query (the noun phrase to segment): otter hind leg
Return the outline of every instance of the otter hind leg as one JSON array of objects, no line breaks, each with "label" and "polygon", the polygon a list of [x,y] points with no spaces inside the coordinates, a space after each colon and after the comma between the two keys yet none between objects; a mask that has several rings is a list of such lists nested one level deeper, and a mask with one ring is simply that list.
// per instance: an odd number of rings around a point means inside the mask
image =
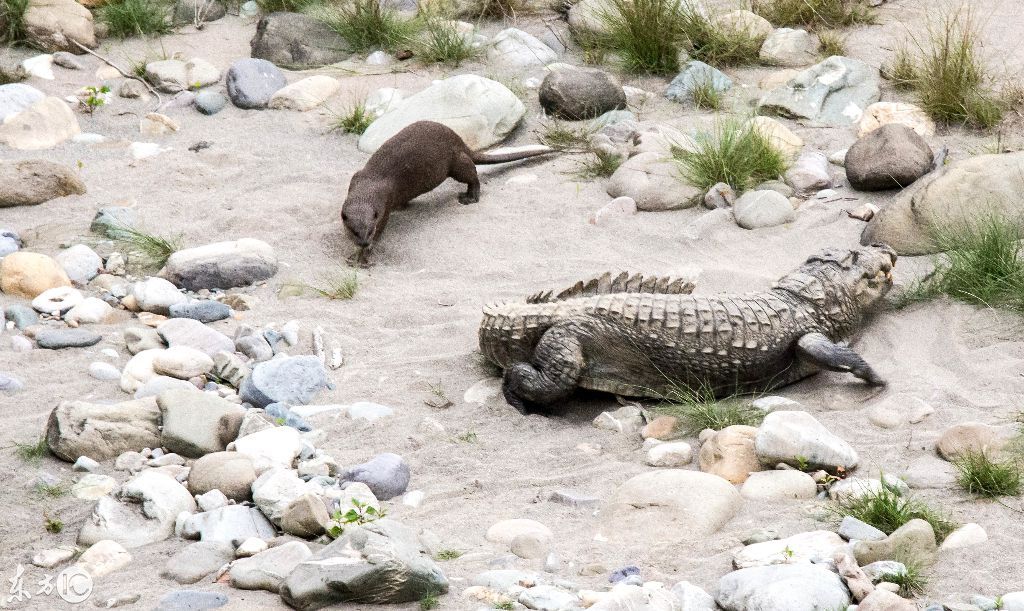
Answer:
[{"label": "otter hind leg", "polygon": [[458,197],[460,203],[465,204],[475,203],[479,201],[480,193],[480,184],[476,167],[471,157],[464,153],[460,153],[449,173],[450,177],[467,185],[467,192]]},{"label": "otter hind leg", "polygon": [[546,331],[537,345],[530,363],[522,362],[515,363],[504,372],[503,391],[507,402],[521,412],[538,411],[537,406],[546,406],[568,398],[574,391],[583,371],[583,349],[575,331],[570,325],[552,327]]},{"label": "otter hind leg", "polygon": [[797,345],[797,353],[800,359],[826,370],[851,373],[869,384],[878,386],[885,385],[885,381],[876,373],[864,359],[851,348],[834,343],[821,333],[808,333],[800,338]]}]

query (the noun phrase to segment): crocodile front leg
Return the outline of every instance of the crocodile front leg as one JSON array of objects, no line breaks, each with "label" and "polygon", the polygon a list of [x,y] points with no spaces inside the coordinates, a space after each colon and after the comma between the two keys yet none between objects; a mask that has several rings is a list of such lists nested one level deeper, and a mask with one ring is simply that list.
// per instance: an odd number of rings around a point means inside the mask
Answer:
[{"label": "crocodile front leg", "polygon": [[823,369],[840,372],[849,372],[872,385],[885,385],[885,381],[866,363],[862,357],[849,347],[839,345],[833,342],[821,333],[809,333],[799,338],[797,346],[797,354],[800,359]]},{"label": "crocodile front leg", "polygon": [[544,406],[566,399],[574,392],[583,370],[583,352],[576,326],[568,323],[553,326],[546,331],[536,346],[530,363],[520,362],[512,364],[504,373],[503,392],[508,403],[524,414],[536,410],[532,404]]}]

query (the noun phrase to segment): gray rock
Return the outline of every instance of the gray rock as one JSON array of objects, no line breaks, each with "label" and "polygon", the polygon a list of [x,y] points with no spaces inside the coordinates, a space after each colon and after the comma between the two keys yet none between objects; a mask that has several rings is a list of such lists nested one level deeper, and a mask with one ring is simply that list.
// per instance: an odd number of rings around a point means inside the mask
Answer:
[{"label": "gray rock", "polygon": [[921,519],[913,519],[903,525],[889,535],[886,539],[879,541],[857,541],[853,546],[853,552],[859,564],[863,565],[868,564],[881,560],[893,560],[899,558],[914,558],[926,564],[933,559],[937,549],[936,537],[933,529],[929,523]]},{"label": "gray rock", "polygon": [[811,119],[816,123],[831,126],[849,126],[859,121],[864,109],[880,98],[878,70],[858,60],[837,56],[833,56],[801,72],[786,84],[769,91],[759,102],[759,107],[762,111],[788,117]]},{"label": "gray rock", "polygon": [[237,389],[248,375],[251,373],[247,365],[237,356],[233,353],[222,351],[214,355],[214,366],[212,373],[220,379]]},{"label": "gray rock", "polygon": [[146,86],[140,81],[132,79],[125,79],[118,89],[118,96],[127,99],[145,99],[149,97],[149,92]]},{"label": "gray rock", "polygon": [[51,412],[47,426],[47,443],[53,453],[60,458],[72,463],[81,456],[88,456],[96,460],[104,460],[113,458],[126,451],[160,446],[159,411],[155,399],[109,404],[93,404],[81,401],[63,402]]},{"label": "gray rock", "polygon": [[38,313],[32,308],[22,305],[10,305],[5,308],[4,313],[6,319],[12,321],[17,329],[22,330],[34,325],[38,324],[39,320]]},{"label": "gray rock", "polygon": [[75,462],[72,468],[73,471],[94,473],[100,470],[100,464],[96,461],[86,456],[80,456]]},{"label": "gray rock", "polygon": [[737,224],[746,229],[756,229],[776,226],[792,222],[796,219],[796,213],[788,198],[774,191],[748,191],[739,197],[733,205],[733,213]]},{"label": "gray rock", "polygon": [[226,445],[237,438],[244,412],[243,408],[211,393],[195,392],[180,390],[170,390],[162,393],[157,399],[161,412],[163,428],[162,445],[168,450],[190,458],[197,458],[210,453],[223,451]]},{"label": "gray rock", "polygon": [[271,62],[261,59],[246,58],[238,60],[232,64],[227,73],[226,82],[228,95],[234,105],[244,109],[261,109],[266,107],[275,92],[287,85],[287,81],[283,73]]},{"label": "gray rock", "polygon": [[188,481],[189,491],[195,495],[200,495],[215,489],[219,490],[229,498],[239,502],[252,499],[251,485],[257,479],[252,459],[245,455],[234,452],[214,452],[206,455],[193,462]]},{"label": "gray rock", "polygon": [[310,610],[337,603],[356,601],[365,604],[390,604],[417,601],[428,593],[438,594],[448,592],[448,581],[411,529],[389,520],[385,519],[360,526],[348,528],[341,537],[308,559],[297,565],[281,587],[281,597],[289,605],[297,609]]},{"label": "gray rock", "polygon": [[219,593],[188,590],[177,590],[164,595],[160,600],[155,611],[202,611],[221,607],[226,605],[229,600],[227,595]]},{"label": "gray rock", "polygon": [[23,389],[24,385],[19,379],[10,374],[4,372],[0,372],[0,392],[10,393],[12,394]]},{"label": "gray rock", "polygon": [[157,397],[165,392],[173,390],[195,394],[200,394],[200,390],[188,381],[161,375],[157,375],[149,379],[138,387],[133,394],[134,399],[140,399],[148,397]]},{"label": "gray rock", "polygon": [[207,323],[225,319],[230,317],[231,313],[230,307],[220,302],[209,300],[200,300],[175,304],[169,307],[169,315],[173,318],[189,318],[203,323]]},{"label": "gray rock", "polygon": [[73,54],[61,51],[53,54],[53,63],[64,68],[72,70],[81,70],[85,68],[76,58]]},{"label": "gray rock", "polygon": [[230,542],[212,541],[203,541],[188,545],[169,559],[161,573],[162,577],[175,581],[181,584],[194,584],[220,568],[234,559],[234,548]]},{"label": "gray rock", "polygon": [[307,493],[293,500],[285,509],[281,518],[281,529],[286,533],[299,537],[310,539],[323,535],[330,526],[331,517],[324,503],[318,495]]},{"label": "gray rock", "polygon": [[218,0],[176,0],[172,20],[173,25],[184,25],[203,24],[218,20],[224,17],[226,13],[226,6]]},{"label": "gray rock", "polygon": [[557,60],[558,56],[552,49],[530,34],[516,28],[506,28],[495,35],[487,45],[487,59],[491,65],[503,71],[520,72],[547,65]]},{"label": "gray rock", "polygon": [[304,14],[296,13],[277,12],[262,17],[257,25],[256,33],[250,44],[252,57],[266,60],[280,66],[297,69],[318,67],[343,61],[351,55],[348,43],[333,30],[320,21]]},{"label": "gray rock", "polygon": [[840,466],[848,472],[857,466],[858,460],[857,452],[846,442],[830,432],[809,413],[801,411],[773,411],[766,416],[755,437],[755,451],[762,464],[773,465],[781,462],[803,468],[833,470]]},{"label": "gray rock", "polygon": [[558,490],[551,493],[549,500],[552,502],[579,508],[595,508],[600,502],[600,498],[573,490]]},{"label": "gray rock", "polygon": [[832,186],[832,181],[829,171],[829,165],[826,157],[819,152],[805,152],[800,155],[789,169],[785,172],[785,182],[792,187],[796,194],[804,196],[814,193]]},{"label": "gray rock", "polygon": [[725,611],[817,611],[823,609],[845,609],[851,601],[846,587],[839,575],[819,565],[803,563],[788,565],[784,564],[741,569],[727,574],[719,580],[716,600]]},{"label": "gray rock", "polygon": [[281,586],[298,564],[310,557],[312,553],[306,544],[298,541],[290,541],[249,557],[236,560],[232,565],[230,572],[231,585],[236,588],[251,590],[266,590],[277,594]]},{"label": "gray rock", "polygon": [[78,544],[89,545],[105,539],[110,539],[126,547],[138,547],[166,539],[174,533],[176,516],[184,511],[195,511],[196,505],[192,496],[182,485],[173,478],[156,469],[149,469],[142,472],[121,486],[116,496],[104,496],[98,500],[91,515],[83,526],[78,537]]},{"label": "gray rock", "polygon": [[888,560],[886,561],[879,561],[867,564],[861,567],[865,574],[871,579],[873,583],[878,583],[884,580],[885,577],[896,575],[905,575],[907,572],[907,568],[903,563],[895,561]]},{"label": "gray rock", "polygon": [[84,244],[78,244],[57,254],[54,258],[61,265],[68,276],[74,283],[82,285],[96,277],[103,266],[103,261],[97,253]]},{"label": "gray rock", "polygon": [[612,111],[626,108],[626,97],[621,85],[613,76],[602,70],[579,68],[559,68],[548,73],[541,85],[539,92],[539,102],[546,112],[558,118],[575,121],[595,118]]},{"label": "gray rock", "polygon": [[261,335],[246,335],[235,339],[235,350],[257,363],[261,363],[272,359],[274,355],[274,350]]},{"label": "gray rock", "polygon": [[[73,170],[60,164],[40,159],[30,159],[21,161],[0,161],[0,209],[8,207],[37,205],[58,198],[86,193],[86,186]],[[0,86],[10,87],[20,84]]]},{"label": "gray rock", "polygon": [[224,289],[245,286],[270,278],[277,272],[278,264],[276,255],[272,247],[260,240],[246,238],[234,241],[215,243],[177,251],[170,256],[159,276],[169,280],[176,285],[193,291],[218,288]]},{"label": "gray rock", "polygon": [[732,87],[732,80],[722,72],[705,63],[695,60],[687,63],[676,77],[670,82],[665,94],[668,99],[681,103],[693,103],[695,90],[709,86],[716,92],[723,93]]},{"label": "gray rock", "polygon": [[886,538],[886,533],[852,516],[845,516],[840,525],[838,532],[840,536],[847,540],[855,540],[878,541],[882,540]]},{"label": "gray rock", "polygon": [[9,116],[22,112],[34,104],[42,100],[46,97],[44,93],[33,87],[27,84],[21,83],[8,83],[10,84],[0,85],[0,125]]},{"label": "gray rock", "polygon": [[815,62],[819,55],[820,44],[817,37],[801,29],[779,28],[771,33],[765,40],[759,52],[759,57],[762,63],[775,66],[792,67],[800,67],[809,65]]},{"label": "gray rock", "polygon": [[203,512],[213,511],[229,504],[229,500],[226,495],[218,489],[215,489],[199,495],[194,495],[200,511]]},{"label": "gray rock", "polygon": [[340,474],[338,480],[344,483],[351,482],[359,482],[367,485],[379,500],[388,500],[403,494],[407,488],[410,480],[410,470],[408,465],[401,456],[391,453],[383,453],[376,456],[367,462],[351,467]]},{"label": "gray rock", "polygon": [[131,294],[140,310],[167,316],[170,305],[187,302],[188,298],[180,292],[178,288],[163,278],[151,277],[141,281],[135,282],[131,289]]},{"label": "gray rock", "polygon": [[681,605],[679,611],[716,611],[717,607],[714,598],[701,588],[686,581],[681,581],[672,586],[671,591],[676,597]]},{"label": "gray rock", "polygon": [[127,349],[133,355],[146,350],[155,349],[161,349],[167,347],[157,330],[149,327],[133,327],[125,330],[123,334]]},{"label": "gray rock", "polygon": [[229,505],[214,510],[193,515],[185,520],[182,530],[183,536],[200,539],[205,542],[220,542],[229,543],[254,537],[271,540],[276,534],[276,530],[269,520],[256,508],[243,505]]},{"label": "gray rock", "polygon": [[216,91],[204,90],[196,94],[194,102],[198,111],[206,115],[212,115],[217,113],[224,109],[227,103],[227,98],[222,94]]},{"label": "gray rock", "polygon": [[157,330],[159,334],[169,346],[187,346],[203,352],[212,357],[221,351],[234,352],[234,343],[227,336],[197,321],[186,318],[174,318],[166,321],[159,326]]},{"label": "gray rock", "polygon": [[865,191],[905,188],[930,171],[934,160],[933,152],[926,141],[911,128],[897,123],[890,123],[870,132],[856,141],[848,150],[845,159],[846,175],[854,189]]},{"label": "gray rock", "polygon": [[242,400],[256,407],[262,408],[272,403],[279,402],[291,405],[306,405],[322,389],[328,387],[329,383],[323,365],[316,356],[295,356],[275,359],[256,365],[252,372],[243,382],[239,390]]},{"label": "gray rock", "polygon": [[556,586],[542,584],[527,588],[518,595],[518,602],[529,609],[549,611],[578,608],[579,602],[579,596]]},{"label": "gray rock", "polygon": [[125,227],[134,227],[137,221],[134,208],[124,207],[106,207],[98,210],[93,219],[90,225],[90,231],[104,235],[111,238],[116,238],[123,234],[118,230]]}]

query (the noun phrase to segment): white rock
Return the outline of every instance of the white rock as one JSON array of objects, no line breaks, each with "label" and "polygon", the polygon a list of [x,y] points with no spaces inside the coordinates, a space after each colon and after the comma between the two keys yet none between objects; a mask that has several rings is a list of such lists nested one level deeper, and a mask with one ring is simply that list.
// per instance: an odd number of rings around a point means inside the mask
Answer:
[{"label": "white rock", "polygon": [[507,519],[499,522],[491,526],[486,533],[486,540],[506,545],[510,545],[513,539],[520,536],[531,536],[544,543],[550,543],[553,539],[553,533],[548,527],[536,521],[528,519]]},{"label": "white rock", "polygon": [[75,324],[98,324],[103,322],[114,312],[114,308],[101,299],[94,297],[88,297],[68,311],[64,318],[68,323]]},{"label": "white rock", "polygon": [[208,373],[213,369],[214,363],[213,359],[203,352],[186,346],[172,346],[156,355],[153,361],[154,372],[185,380]]},{"label": "white rock", "polygon": [[126,566],[131,563],[132,558],[129,552],[116,542],[111,540],[101,540],[89,547],[79,558],[76,564],[94,579],[107,575]]},{"label": "white rock", "polygon": [[145,136],[161,136],[173,133],[179,131],[180,127],[174,120],[167,116],[162,114],[153,112],[145,115],[140,119],[139,128],[141,134]]},{"label": "white rock", "polygon": [[556,52],[535,37],[521,30],[514,28],[508,28],[495,35],[487,49],[487,57],[489,64],[501,70],[516,71],[545,66],[557,60],[558,56]]},{"label": "white rock", "polygon": [[255,537],[249,537],[242,542],[236,549],[236,557],[250,557],[264,551],[269,547],[265,540]]},{"label": "white rock", "polygon": [[57,254],[54,258],[63,268],[70,279],[78,285],[84,285],[97,276],[103,265],[102,259],[90,248],[83,244],[77,244]]},{"label": "white rock", "polygon": [[73,558],[77,552],[76,548],[72,547],[66,547],[62,548],[48,549],[34,554],[32,560],[32,564],[39,567],[47,569],[52,568]]},{"label": "white rock", "polygon": [[83,544],[92,544],[105,539],[111,539],[127,547],[137,547],[164,540],[174,533],[176,517],[183,511],[195,511],[196,507],[193,497],[186,488],[173,478],[157,469],[143,471],[121,486],[116,499],[112,496],[105,496],[99,499],[79,534],[78,543]]},{"label": "white rock", "polygon": [[733,564],[738,569],[779,564],[818,563],[831,561],[836,552],[845,549],[847,544],[837,533],[820,530],[801,533],[787,538],[759,543],[746,546],[733,555]]},{"label": "white rock", "polygon": [[840,466],[849,471],[856,467],[858,460],[857,454],[849,444],[831,433],[811,415],[802,411],[776,411],[767,415],[758,430],[755,440],[755,450],[760,461],[765,464],[775,464],[782,462],[795,466],[812,468],[833,469]]},{"label": "white rock", "polygon": [[349,405],[346,411],[348,417],[353,420],[364,420],[371,422],[394,414],[394,410],[390,407],[370,402],[359,402]]},{"label": "white rock", "polygon": [[80,303],[84,300],[83,294],[78,290],[71,287],[55,287],[44,291],[34,298],[31,303],[32,307],[38,312],[47,314],[58,313],[64,313]]},{"label": "white rock", "polygon": [[759,52],[759,58],[764,64],[786,67],[800,67],[812,64],[817,61],[820,44],[816,37],[801,29],[779,28],[772,32],[765,40]]},{"label": "white rock", "polygon": [[733,213],[736,221],[739,226],[749,230],[772,227],[795,221],[796,213],[788,198],[775,191],[762,190],[760,191],[748,191],[738,198],[733,207]]},{"label": "white rock", "polygon": [[154,360],[165,350],[161,349],[150,349],[141,351],[132,357],[126,364],[121,374],[120,387],[126,393],[133,394],[145,383],[157,376],[154,367]]},{"label": "white rock", "polygon": [[25,72],[28,76],[45,80],[54,80],[55,76],[53,70],[53,56],[50,54],[40,54],[23,60],[21,65]]},{"label": "white rock", "polygon": [[657,211],[687,208],[693,207],[705,195],[703,190],[687,183],[681,179],[678,164],[667,158],[663,153],[651,151],[640,153],[629,158],[618,167],[609,179],[606,192],[614,198],[627,197],[633,199],[638,210],[647,211]]},{"label": "white rock", "polygon": [[658,444],[652,447],[647,451],[646,464],[656,467],[680,467],[690,463],[692,459],[692,450],[690,445],[685,442],[668,442]]},{"label": "white rock", "polygon": [[66,103],[59,98],[51,96],[35,103],[21,112],[6,118],[0,128],[0,143],[15,149],[26,150],[38,150],[51,148],[81,132],[76,116]]},{"label": "white rock", "polygon": [[817,493],[817,486],[810,474],[794,470],[774,470],[755,472],[751,473],[740,490],[741,495],[745,498],[757,500],[813,499]]},{"label": "white rock", "polygon": [[401,90],[393,88],[382,88],[375,91],[368,96],[364,102],[364,106],[366,110],[373,118],[377,118],[398,107],[404,98],[404,95]]},{"label": "white rock", "polygon": [[133,159],[139,160],[155,156],[163,152],[171,150],[169,147],[162,147],[159,143],[133,142],[129,146],[129,151]]},{"label": "white rock", "polygon": [[72,493],[76,498],[84,500],[96,500],[105,496],[117,486],[117,481],[113,478],[105,475],[97,474],[89,474],[84,476],[72,486]]},{"label": "white rock", "polygon": [[256,472],[261,473],[271,468],[291,469],[302,448],[302,438],[299,430],[286,426],[282,426],[264,430],[248,435],[240,437],[230,444],[228,448],[248,456],[252,459]]},{"label": "white rock", "polygon": [[264,472],[252,483],[253,501],[263,514],[275,525],[280,526],[285,510],[294,500],[307,493],[312,491],[310,487],[298,477],[297,472],[290,469],[274,468]]},{"label": "white rock", "polygon": [[415,491],[410,491],[405,494],[402,499],[403,504],[410,507],[417,508],[420,506],[425,498],[425,493],[420,490],[413,490]]},{"label": "white rock", "polygon": [[341,89],[341,83],[336,79],[322,75],[314,75],[288,85],[274,93],[271,97],[268,106],[272,109],[284,109],[300,111],[308,111],[322,104]]},{"label": "white rock", "polygon": [[143,281],[137,282],[132,285],[131,294],[134,298],[139,309],[143,311],[164,315],[168,315],[168,308],[172,305],[188,302],[188,297],[181,293],[175,285],[165,279],[157,277],[150,277]]},{"label": "white rock", "polygon": [[959,549],[972,546],[979,545],[988,541],[988,535],[984,528],[978,524],[974,523],[967,523],[950,533],[943,542],[940,547],[940,551]]},{"label": "white rock", "polygon": [[830,609],[845,609],[850,602],[849,593],[841,577],[836,573],[823,566],[801,563],[753,567],[728,573],[719,580],[716,600],[720,606],[728,611],[810,611]]}]

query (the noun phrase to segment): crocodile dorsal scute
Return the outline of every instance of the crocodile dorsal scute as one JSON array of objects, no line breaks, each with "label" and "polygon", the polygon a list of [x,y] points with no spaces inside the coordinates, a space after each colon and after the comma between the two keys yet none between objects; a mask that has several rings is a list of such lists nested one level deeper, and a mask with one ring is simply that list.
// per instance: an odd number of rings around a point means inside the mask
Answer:
[{"label": "crocodile dorsal scute", "polygon": [[532,304],[545,303],[583,297],[617,293],[681,294],[690,294],[694,288],[694,280],[664,276],[647,276],[623,272],[613,277],[610,271],[586,281],[580,281],[555,295],[552,291],[541,292],[528,297],[527,303]]}]

